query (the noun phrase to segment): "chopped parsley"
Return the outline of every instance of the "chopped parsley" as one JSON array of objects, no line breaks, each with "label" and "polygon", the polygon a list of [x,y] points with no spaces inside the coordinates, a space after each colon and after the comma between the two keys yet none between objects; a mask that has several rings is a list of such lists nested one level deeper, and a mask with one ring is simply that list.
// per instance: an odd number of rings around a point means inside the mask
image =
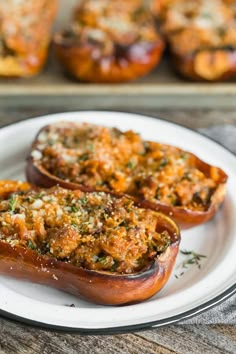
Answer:
[{"label": "chopped parsley", "polygon": [[14,212],[16,207],[17,201],[17,200],[16,196],[12,195],[11,196],[9,200],[9,207],[11,212]]},{"label": "chopped parsley", "polygon": [[126,166],[131,169],[133,169],[135,166],[134,162],[131,160],[127,163],[127,165]]},{"label": "chopped parsley", "polygon": [[89,143],[88,147],[91,152],[92,152],[96,149],[95,148],[93,143]]},{"label": "chopped parsley", "polygon": [[103,256],[98,258],[98,262],[99,262],[104,265],[106,266],[108,263],[108,261],[107,256]]},{"label": "chopped parsley", "polygon": [[80,200],[81,204],[83,204],[83,205],[87,203],[88,201],[89,200],[85,197],[81,199]]},{"label": "chopped parsley", "polygon": [[167,165],[168,165],[169,161],[165,156],[160,162],[159,167],[158,165],[158,169],[162,169],[163,168]]},{"label": "chopped parsley", "polygon": [[27,247],[33,250],[37,249],[36,248],[36,247],[33,242],[29,239],[27,241]]},{"label": "chopped parsley", "polygon": [[185,172],[181,179],[181,181],[186,180],[192,182],[192,180],[191,176],[187,173]]},{"label": "chopped parsley", "polygon": [[78,207],[77,209],[76,205],[72,205],[71,207],[71,211],[75,213],[76,212],[78,212]]},{"label": "chopped parsley", "polygon": [[40,199],[44,194],[44,192],[41,192],[35,195],[35,199]]},{"label": "chopped parsley", "polygon": [[115,272],[119,265],[119,261],[115,260],[114,261],[114,262],[110,269],[111,272]]},{"label": "chopped parsley", "polygon": [[89,157],[88,154],[84,154],[80,156],[79,159],[80,161],[84,161],[88,160]]},{"label": "chopped parsley", "polygon": [[77,229],[79,228],[78,224],[76,222],[72,221],[71,224],[71,225]]},{"label": "chopped parsley", "polygon": [[182,152],[180,156],[180,159],[185,160],[187,159],[188,155],[188,153],[184,152]]}]

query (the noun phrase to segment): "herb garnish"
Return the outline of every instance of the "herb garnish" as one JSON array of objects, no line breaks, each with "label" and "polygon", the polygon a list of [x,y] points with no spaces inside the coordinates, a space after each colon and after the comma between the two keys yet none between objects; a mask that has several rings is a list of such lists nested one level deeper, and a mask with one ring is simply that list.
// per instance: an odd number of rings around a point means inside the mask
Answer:
[{"label": "herb garnish", "polygon": [[27,247],[33,250],[37,249],[36,248],[36,247],[33,242],[29,239],[27,241]]},{"label": "herb garnish", "polygon": [[81,204],[86,204],[88,200],[85,196],[84,198],[80,199]]},{"label": "herb garnish", "polygon": [[40,199],[44,194],[44,192],[41,192],[35,195],[35,199]]},{"label": "herb garnish", "polygon": [[93,143],[89,143],[88,147],[91,152],[92,152],[96,149],[95,148]]},{"label": "herb garnish", "polygon": [[115,272],[119,265],[119,261],[115,260],[114,261],[114,262],[110,269],[111,272]]},{"label": "herb garnish", "polygon": [[165,156],[160,162],[160,163],[158,167],[158,169],[162,169],[163,168],[169,163],[169,161]]},{"label": "herb garnish", "polygon": [[180,276],[184,275],[185,271],[184,270],[192,266],[192,265],[196,265],[198,268],[199,270],[201,267],[201,263],[200,263],[202,259],[207,257],[206,255],[200,254],[194,251],[182,250],[180,250],[180,253],[188,258],[183,261],[178,267],[178,268],[181,267],[182,269],[182,270],[179,275],[175,274],[175,278],[177,278],[177,280]]},{"label": "herb garnish", "polygon": [[186,180],[191,182],[192,180],[191,176],[186,172],[185,172],[181,179],[181,181]]},{"label": "herb garnish", "polygon": [[79,160],[84,161],[88,160],[89,157],[88,154],[84,154],[80,156],[79,159]]},{"label": "herb garnish", "polygon": [[11,212],[14,212],[16,207],[17,201],[17,200],[16,196],[12,195],[11,196],[9,200],[9,207]]},{"label": "herb garnish", "polygon": [[180,156],[180,157],[182,160],[186,160],[188,156],[188,153],[184,152],[182,152]]},{"label": "herb garnish", "polygon": [[108,261],[107,256],[103,256],[98,258],[98,262],[99,262],[104,265],[106,266],[108,263]]},{"label": "herb garnish", "polygon": [[78,225],[76,222],[73,221],[72,220],[71,225],[77,229],[78,229],[79,226]]},{"label": "herb garnish", "polygon": [[78,207],[77,209],[76,205],[72,205],[71,208],[72,212],[74,212],[74,213],[78,211]]},{"label": "herb garnish", "polygon": [[129,168],[132,169],[136,166],[135,165],[134,162],[131,160],[125,165]]},{"label": "herb garnish", "polygon": [[200,262],[202,258],[206,258],[206,255],[199,254],[193,251],[181,250],[180,249],[180,253],[184,255],[189,256],[189,258],[181,264],[183,268],[188,268],[188,266],[193,264],[197,265],[200,270],[201,266]]}]

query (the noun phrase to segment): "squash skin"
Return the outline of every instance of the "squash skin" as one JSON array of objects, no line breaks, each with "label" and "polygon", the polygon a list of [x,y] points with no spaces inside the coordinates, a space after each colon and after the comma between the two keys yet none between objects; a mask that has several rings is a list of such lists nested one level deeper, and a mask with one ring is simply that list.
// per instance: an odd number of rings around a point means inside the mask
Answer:
[{"label": "squash skin", "polygon": [[[82,1],[73,9],[71,20],[68,25],[68,29],[71,29],[72,33],[68,36],[68,30],[63,30],[55,34],[53,42],[56,57],[69,75],[78,80],[86,82],[99,83],[120,83],[134,80],[147,74],[158,65],[164,50],[164,42],[161,36],[155,27],[155,23],[151,15],[144,6],[143,2],[139,0],[126,1],[122,0],[113,4],[112,1],[102,0],[97,2],[95,9],[92,1]],[[84,35],[87,30],[99,31],[100,35],[93,37]],[[108,23],[114,21],[121,22],[116,29]],[[105,41],[101,40],[101,36],[105,36]],[[120,25],[121,30],[117,31]],[[138,36],[135,35],[137,30]],[[149,33],[151,28],[151,36]],[[142,34],[144,30],[144,37]]]},{"label": "squash skin", "polygon": [[[6,242],[0,240],[0,274],[10,276],[19,279],[50,286],[67,292],[95,303],[106,305],[120,305],[141,302],[151,297],[155,294],[165,285],[171,274],[179,248],[180,238],[181,238],[179,229],[175,222],[166,216],[160,213],[156,213],[158,219],[157,228],[160,232],[166,230],[170,233],[171,240],[170,244],[164,252],[153,260],[142,270],[133,274],[125,274],[125,275],[102,271],[92,271],[81,267],[77,267],[73,265],[39,253],[35,250],[19,246],[13,246]],[[15,192],[23,189],[16,183]]]},{"label": "squash skin", "polygon": [[[226,183],[228,177],[224,171],[219,168],[210,165],[206,163],[193,154],[190,154],[193,159],[197,168],[209,177],[213,169],[218,173],[218,185],[214,193],[211,198],[211,201],[207,209],[203,211],[192,210],[184,207],[176,207],[171,205],[167,205],[160,202],[155,202],[147,200],[135,198],[128,195],[128,197],[135,201],[136,205],[154,210],[165,214],[172,218],[179,225],[181,229],[187,229],[199,225],[208,221],[213,218],[218,209],[223,202],[226,191]],[[91,192],[95,190],[87,186],[65,181],[48,172],[44,167],[42,167],[39,160],[34,161],[32,157],[29,155],[26,170],[26,175],[28,182],[37,186],[47,188],[57,185],[57,184],[64,188],[74,190],[79,189],[85,192]],[[111,194],[119,196],[119,194],[103,189],[99,189]],[[37,141],[37,137],[47,126],[40,130],[35,139]]]},{"label": "squash skin", "polygon": [[[94,59],[94,54],[97,50],[96,46],[88,43],[85,45],[81,46],[64,39],[61,34],[55,36],[53,43],[56,57],[69,75],[78,80],[86,82],[101,83],[120,83],[134,80],[147,74],[159,64],[164,48],[164,41],[160,38],[155,42],[151,43],[145,42],[130,45],[117,48],[115,54],[97,59]],[[106,66],[106,70],[104,70],[104,66]]]},{"label": "squash skin", "polygon": [[[236,49],[232,50],[213,48],[215,49],[209,50],[201,50],[197,53],[194,53],[184,56],[174,52],[172,54],[172,61],[175,68],[178,73],[189,80],[203,82],[217,82],[227,80],[235,76],[236,74]],[[217,55],[221,55],[224,56],[224,61],[222,64],[222,69],[218,70],[211,69],[211,72],[205,72],[205,68],[207,65],[207,61],[211,60],[213,62],[217,59]],[[204,55],[205,57],[200,65],[198,63],[198,55]]]}]

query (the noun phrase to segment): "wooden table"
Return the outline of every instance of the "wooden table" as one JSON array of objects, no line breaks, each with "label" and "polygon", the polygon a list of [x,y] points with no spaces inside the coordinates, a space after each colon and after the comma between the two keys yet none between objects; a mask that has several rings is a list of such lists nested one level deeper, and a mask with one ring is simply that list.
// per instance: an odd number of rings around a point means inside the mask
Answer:
[{"label": "wooden table", "polygon": [[[236,326],[218,325],[173,325],[164,327],[157,329],[125,334],[115,335],[102,335],[98,336],[92,335],[84,336],[77,334],[69,334],[50,331],[29,326],[2,318],[0,318],[0,354],[11,354],[15,353],[26,354],[33,353],[52,354],[57,353],[84,354],[95,353],[108,354],[112,353],[117,354],[140,354],[159,353],[167,354],[174,353],[193,354],[197,353],[202,354],[215,354],[236,353]],[[171,109],[155,109],[155,111],[151,111],[147,109],[144,111],[138,110],[142,113],[149,113],[155,116],[162,117],[195,129],[209,126],[215,124],[222,124],[227,123],[236,124],[236,113],[231,109],[183,109],[176,111],[173,106]],[[0,111],[0,126],[12,122],[18,121],[25,118],[47,113],[58,111],[58,107],[52,103],[50,109],[30,108],[19,109],[15,106],[13,101],[11,101],[10,109],[5,108]],[[91,102],[87,102],[86,108],[95,108]],[[106,102],[103,102],[99,108],[107,108]],[[118,107],[113,107],[122,110],[128,108],[121,105]],[[75,103],[73,109],[81,108]],[[64,105],[64,110],[70,110],[68,106]]]}]

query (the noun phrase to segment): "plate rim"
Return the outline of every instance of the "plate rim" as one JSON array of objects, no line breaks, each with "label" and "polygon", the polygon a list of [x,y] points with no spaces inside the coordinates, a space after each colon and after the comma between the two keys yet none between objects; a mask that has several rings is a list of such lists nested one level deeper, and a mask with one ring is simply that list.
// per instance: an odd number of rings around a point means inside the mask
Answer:
[{"label": "plate rim", "polygon": [[[21,316],[16,315],[0,308],[0,316],[19,322],[39,328],[70,333],[93,334],[98,335],[125,333],[144,330],[152,329],[172,324],[193,317],[206,311],[218,305],[236,293],[236,282],[234,284],[213,298],[189,310],[176,315],[153,321],[131,325],[106,328],[84,328],[65,326],[51,324],[29,319]],[[145,117],[169,123],[170,124],[179,127],[196,134],[202,136],[218,145],[233,156],[235,158],[235,154],[228,148],[213,138],[202,132],[200,132],[181,123],[174,122],[168,119],[149,114],[131,111],[104,109],[84,109],[80,110],[62,111],[55,112],[23,118],[18,121],[4,124],[0,127],[0,131],[4,128],[20,124],[28,120],[40,119],[56,115],[61,115],[71,113],[89,112],[122,113],[130,115],[136,115],[145,118]]]},{"label": "plate rim", "polygon": [[32,325],[37,328],[67,333],[89,334],[100,335],[107,335],[122,334],[153,329],[158,328],[177,323],[182,320],[188,319],[205,312],[213,308],[222,303],[236,293],[236,283],[223,292],[212,299],[192,309],[179,314],[174,316],[168,317],[164,319],[133,325],[115,327],[105,328],[91,328],[87,329],[85,328],[62,326],[58,325],[54,325],[25,318],[0,309],[0,316],[12,320],[25,324],[28,326]]},{"label": "plate rim", "polygon": [[234,157],[236,157],[236,154],[220,142],[213,138],[209,136],[205,133],[201,131],[186,126],[182,123],[178,123],[173,121],[170,119],[157,116],[153,115],[149,113],[141,113],[137,111],[133,110],[132,111],[128,111],[116,109],[112,110],[113,109],[80,109],[76,110],[56,111],[55,112],[43,114],[41,115],[33,115],[29,117],[23,118],[19,120],[10,123],[6,123],[0,126],[0,131],[5,128],[10,127],[10,126],[19,124],[28,120],[39,119],[46,117],[49,117],[53,115],[57,115],[59,114],[61,115],[70,113],[77,114],[75,113],[86,112],[98,112],[103,113],[101,112],[110,113],[122,113],[130,115],[137,115],[137,116],[150,118],[155,120],[163,121],[182,128],[201,136],[202,136],[218,145],[222,148],[224,149]]}]

